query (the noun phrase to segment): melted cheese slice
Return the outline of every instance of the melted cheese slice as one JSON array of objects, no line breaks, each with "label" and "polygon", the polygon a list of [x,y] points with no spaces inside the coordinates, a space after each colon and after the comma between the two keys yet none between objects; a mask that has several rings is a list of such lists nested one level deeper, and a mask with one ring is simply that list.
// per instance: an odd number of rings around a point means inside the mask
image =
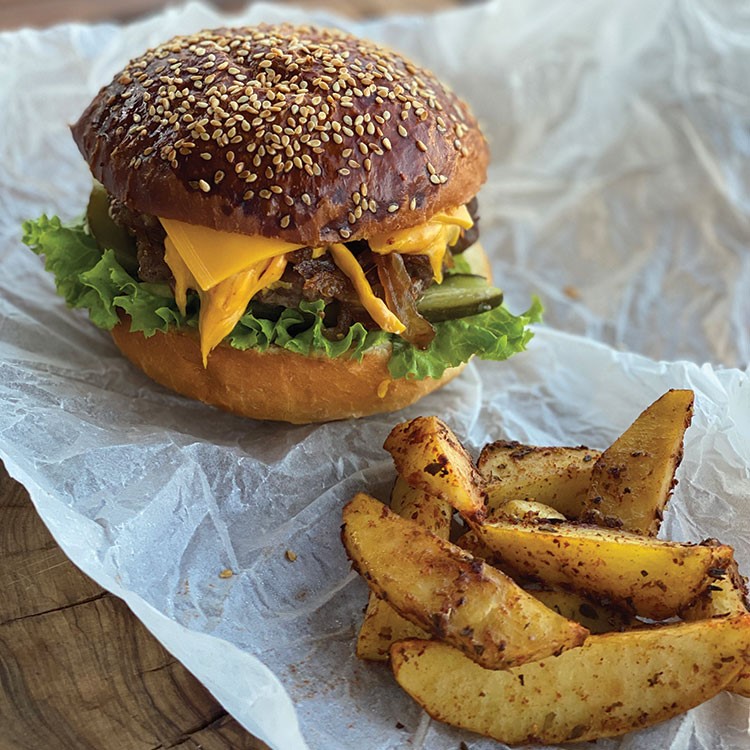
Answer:
[{"label": "melted cheese slice", "polygon": [[250,236],[216,230],[171,219],[160,218],[161,223],[182,259],[201,289],[208,290],[220,282],[258,262],[272,258],[300,248],[304,246],[261,236]]},{"label": "melted cheese slice", "polygon": [[250,298],[282,277],[288,259],[282,254],[270,259],[261,260],[216,284],[207,290],[202,289],[169,236],[165,240],[165,261],[172,271],[175,281],[175,301],[181,313],[186,315],[187,289],[194,289],[198,291],[201,303],[199,319],[199,330],[203,365],[207,366],[208,355],[232,330],[244,313]]},{"label": "melted cheese slice", "polygon": [[329,250],[335,263],[340,269],[351,281],[363,306],[381,329],[391,333],[402,333],[405,329],[405,325],[392,313],[383,300],[374,294],[362,268],[350,250],[344,244],[331,244]]},{"label": "melted cheese slice", "polygon": [[[172,271],[175,281],[175,300],[181,312],[185,315],[188,289],[197,290],[201,300],[199,327],[203,363],[205,367],[209,353],[229,334],[244,313],[251,298],[281,278],[286,266],[286,254],[305,246],[259,236],[249,236],[219,231],[170,219],[159,218],[167,234],[165,241],[165,261]],[[473,223],[466,207],[437,214],[424,224],[408,229],[376,236],[368,240],[372,251],[382,254],[393,252],[429,255],[435,281],[442,282],[442,265],[447,248],[458,240],[462,229],[469,229]],[[363,306],[378,325],[387,332],[401,333],[406,327],[374,293],[359,263],[349,249],[342,243],[312,249],[315,259],[329,251],[336,264],[351,281]]]},{"label": "melted cheese slice", "polygon": [[285,255],[279,255],[273,258],[258,261],[247,268],[220,282],[207,291],[199,289],[201,304],[199,327],[203,365],[207,366],[208,354],[230,333],[244,313],[249,301],[260,291],[280,279],[285,269],[287,261]]},{"label": "melted cheese slice", "polygon": [[466,205],[459,208],[434,215],[429,221],[419,226],[389,233],[385,233],[369,238],[368,243],[373,252],[380,254],[395,252],[402,254],[419,254],[428,256],[436,283],[442,283],[442,270],[444,257],[448,247],[456,243],[460,237],[461,231],[474,225]]}]

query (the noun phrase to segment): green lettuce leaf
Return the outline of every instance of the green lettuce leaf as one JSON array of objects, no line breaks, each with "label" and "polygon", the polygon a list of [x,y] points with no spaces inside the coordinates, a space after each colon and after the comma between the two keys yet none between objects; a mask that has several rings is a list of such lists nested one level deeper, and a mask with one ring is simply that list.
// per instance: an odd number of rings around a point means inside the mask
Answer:
[{"label": "green lettuce leaf", "polygon": [[[323,302],[302,302],[298,309],[285,309],[276,320],[254,312],[252,303],[228,337],[229,345],[241,350],[277,346],[305,355],[344,356],[360,359],[371,348],[389,344],[393,347],[388,369],[394,378],[439,378],[446,369],[466,362],[473,356],[500,361],[524,349],[533,335],[527,326],[540,320],[542,309],[537,299],[523,315],[515,316],[502,306],[480,314],[435,324],[436,335],[428,350],[419,350],[399,337],[382,331],[369,331],[357,322],[341,340],[326,337]],[[88,309],[92,322],[103,329],[111,329],[118,321],[118,309],[130,315],[133,329],[149,337],[158,331],[165,332],[172,326],[197,326],[198,308],[193,300],[184,317],[178,310],[168,286],[139,282],[118,264],[113,250],[102,251],[86,230],[83,220],[66,226],[56,217],[42,216],[35,221],[25,221],[23,240],[35,253],[45,256],[45,268],[54,274],[57,290],[71,307]]]}]

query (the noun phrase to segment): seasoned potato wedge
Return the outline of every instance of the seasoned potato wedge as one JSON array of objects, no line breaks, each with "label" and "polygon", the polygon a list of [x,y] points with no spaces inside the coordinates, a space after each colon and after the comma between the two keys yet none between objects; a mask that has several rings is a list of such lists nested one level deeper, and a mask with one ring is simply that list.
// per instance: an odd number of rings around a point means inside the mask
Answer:
[{"label": "seasoned potato wedge", "polygon": [[721,576],[712,577],[705,591],[689,606],[680,613],[685,620],[694,620],[711,618],[717,616],[743,614],[749,611],[747,595],[748,595],[746,581],[739,571],[736,560],[732,558]]},{"label": "seasoned potato wedge", "polygon": [[413,638],[420,638],[425,639],[430,637],[426,630],[404,618],[387,602],[370,592],[367,607],[359,633],[356,646],[356,656],[362,660],[377,661],[388,661],[390,646],[396,641]]},{"label": "seasoned potato wedge", "polygon": [[654,537],[660,528],[663,511],[668,501],[675,483],[675,472],[682,458],[684,434],[692,419],[694,396],[691,390],[670,390],[645,410],[619,439],[602,453],[593,467],[590,487],[584,506],[587,519],[606,526],[614,519],[625,529]]},{"label": "seasoned potato wedge", "polygon": [[449,427],[436,417],[419,417],[395,427],[386,439],[384,447],[392,456],[397,470],[410,486],[419,488],[448,502],[463,515],[480,518],[484,515],[486,502],[483,479],[475,467],[471,458]]},{"label": "seasoned potato wedge", "polygon": [[503,668],[540,658],[582,644],[588,633],[585,628],[558,615],[522,589],[506,576],[447,541],[439,538],[414,521],[403,519],[378,501],[364,494],[358,494],[343,509],[342,540],[355,568],[365,579],[373,592],[390,603],[400,614],[432,634],[450,643],[487,668]]},{"label": "seasoned potato wedge", "polygon": [[578,622],[593,634],[624,630],[632,627],[634,620],[627,612],[614,606],[601,604],[573,591],[553,589],[528,588],[526,590],[554,611],[566,618]]},{"label": "seasoned potato wedge", "polygon": [[391,650],[391,663],[397,681],[433,718],[479,733],[508,744],[547,744],[594,739],[622,734],[633,729],[649,726],[685,711],[712,697],[733,681],[747,658],[750,641],[750,615],[740,616],[591,636],[581,648],[505,671],[487,671],[444,643],[416,640],[395,643]]},{"label": "seasoned potato wedge", "polygon": [[561,513],[550,506],[534,500],[522,500],[518,499],[507,501],[501,504],[494,515],[502,516],[506,516],[520,520],[526,518],[541,519],[561,521],[565,521],[566,517]]},{"label": "seasoned potato wedge", "polygon": [[[747,596],[747,587],[745,579],[740,573],[736,562],[733,558],[723,577],[719,578],[712,578],[706,590],[694,603],[681,613],[683,618],[688,621],[692,621],[711,618],[719,616],[745,614],[750,612]],[[727,689],[737,694],[750,698],[750,662],[743,667],[735,680]]]},{"label": "seasoned potato wedge", "polygon": [[[426,631],[404,618],[387,603],[371,592],[364,618],[357,640],[356,653],[359,658],[367,660],[388,660],[390,646],[394,641],[409,638],[429,637]],[[426,493],[422,490],[410,487],[400,475],[395,481],[391,494],[391,509],[402,517],[411,519],[421,524],[431,532],[444,539],[448,539],[453,511],[449,503]]]},{"label": "seasoned potato wedge", "polygon": [[410,486],[403,477],[399,476],[395,479],[390,498],[390,509],[402,517],[415,520],[429,530],[442,538],[447,539],[449,535],[453,513],[453,507],[449,502],[426,492],[420,487],[415,488]]},{"label": "seasoned potato wedge", "polygon": [[710,573],[720,574],[732,558],[732,547],[713,543],[698,545],[669,542],[621,531],[567,523],[533,522],[517,522],[497,520],[491,523],[471,525],[479,541],[491,549],[511,568],[523,575],[535,577],[547,584],[571,587],[596,598],[606,597],[617,604],[630,608],[635,614],[659,620],[675,616],[708,586]]},{"label": "seasoned potato wedge", "polygon": [[478,469],[487,481],[488,511],[495,511],[504,501],[530,498],[550,506],[571,519],[579,517],[588,493],[592,469],[601,452],[584,447],[542,447],[525,445],[512,441],[496,441],[484,447],[478,459]]}]

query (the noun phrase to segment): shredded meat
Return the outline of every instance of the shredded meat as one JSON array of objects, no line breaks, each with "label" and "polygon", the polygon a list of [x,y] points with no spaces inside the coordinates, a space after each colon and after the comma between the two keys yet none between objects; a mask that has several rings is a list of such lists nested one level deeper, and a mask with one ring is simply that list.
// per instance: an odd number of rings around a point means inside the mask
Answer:
[{"label": "shredded meat", "polygon": [[[310,301],[321,299],[333,307],[328,312],[330,325],[345,332],[354,322],[360,322],[367,327],[373,327],[373,322],[362,307],[358,296],[349,280],[335,264],[329,255],[313,258],[312,248],[303,248],[289,254],[287,267],[280,281],[259,293],[258,298],[263,303],[276,306],[295,307],[303,300]],[[404,263],[411,280],[413,298],[418,298],[432,282],[432,270],[427,256],[404,256]],[[378,273],[375,255],[368,249],[366,243],[350,243],[350,249],[356,254],[375,293],[379,296],[384,296]]]}]

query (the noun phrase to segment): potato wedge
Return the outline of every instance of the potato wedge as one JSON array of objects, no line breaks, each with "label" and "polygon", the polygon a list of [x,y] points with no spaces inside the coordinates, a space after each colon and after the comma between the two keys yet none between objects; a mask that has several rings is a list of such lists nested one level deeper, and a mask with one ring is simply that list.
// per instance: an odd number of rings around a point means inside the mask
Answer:
[{"label": "potato wedge", "polygon": [[747,658],[750,641],[750,615],[732,617],[591,636],[581,648],[505,671],[486,671],[443,642],[413,640],[396,643],[391,650],[391,664],[397,681],[433,718],[511,744],[550,744],[569,741],[583,741],[618,735],[665,720],[708,700],[732,682]]},{"label": "potato wedge", "polygon": [[625,529],[654,537],[658,532],[664,510],[675,484],[675,472],[682,458],[684,434],[692,419],[694,396],[691,390],[670,390],[645,410],[615,443],[604,451],[593,467],[590,488],[583,508],[586,519],[610,527],[613,519]]},{"label": "potato wedge", "polygon": [[[750,612],[750,608],[748,604],[746,579],[740,574],[736,561],[733,559],[727,568],[722,578],[712,578],[706,590],[695,602],[681,613],[683,618],[688,621],[712,618],[719,616],[745,614]],[[745,665],[733,683],[726,688],[732,692],[750,698],[750,663]]]},{"label": "potato wedge", "polygon": [[[426,631],[404,618],[387,603],[371,592],[369,597],[367,609],[357,640],[356,653],[359,659],[383,661],[389,659],[389,648],[394,641],[409,638],[428,638]],[[426,493],[422,490],[411,488],[400,475],[396,480],[391,492],[391,509],[402,517],[411,519],[421,524],[427,529],[441,538],[448,539],[453,511],[449,503]]]},{"label": "potato wedge", "polygon": [[449,427],[436,417],[419,417],[394,427],[383,446],[392,456],[397,470],[410,486],[418,488],[449,502],[457,510],[467,517],[482,518],[485,512],[486,498],[483,478],[474,466],[471,458]]},{"label": "potato wedge", "polygon": [[663,541],[622,531],[567,523],[533,522],[529,521],[519,522],[496,520],[491,523],[471,525],[479,541],[495,552],[503,562],[522,575],[535,577],[547,584],[569,587],[595,598],[605,597],[641,616],[660,620],[675,616],[708,586],[710,572],[720,576],[732,558],[732,548],[714,543],[697,545]]},{"label": "potato wedge", "polygon": [[470,530],[464,533],[456,539],[456,545],[470,554],[474,557],[485,561],[493,567],[499,570],[517,582],[523,589],[527,583],[535,582],[533,578],[521,574],[514,568],[503,560],[495,551],[491,549],[479,538],[475,532]]},{"label": "potato wedge", "polygon": [[531,498],[552,507],[569,518],[578,518],[583,509],[589,487],[592,469],[601,452],[584,447],[547,447],[529,446],[513,441],[496,441],[484,447],[480,454],[477,465],[480,472],[487,481],[488,509],[491,513],[507,500]]},{"label": "potato wedge", "polygon": [[439,538],[414,521],[403,519],[378,501],[364,494],[358,494],[343,509],[342,540],[353,565],[365,579],[373,592],[390,603],[400,614],[432,634],[450,643],[487,668],[504,668],[540,658],[582,644],[588,633],[585,628],[558,615],[522,589],[506,576],[447,541]]},{"label": "potato wedge", "polygon": [[746,581],[739,571],[736,561],[733,557],[721,576],[712,577],[705,591],[693,603],[680,613],[683,618],[691,621],[719,616],[749,613]]},{"label": "potato wedge", "polygon": [[402,476],[397,476],[391,491],[390,504],[391,510],[404,518],[410,518],[419,523],[433,533],[445,539],[449,536],[453,514],[453,507],[449,502],[427,492],[423,489],[411,487]]},{"label": "potato wedge", "polygon": [[557,589],[527,588],[526,590],[551,609],[567,619],[576,621],[585,627],[593,634],[624,630],[632,627],[634,620],[627,612],[614,606],[601,604],[573,591]]},{"label": "potato wedge", "polygon": [[566,517],[561,513],[550,506],[534,500],[523,500],[518,499],[507,501],[501,504],[493,515],[505,516],[521,520],[525,518],[540,519],[558,521],[565,521]]},{"label": "potato wedge", "polygon": [[390,647],[395,641],[413,638],[429,639],[430,635],[426,630],[404,618],[387,602],[370,592],[368,603],[358,637],[356,647],[356,655],[359,659],[371,661],[388,661]]}]

